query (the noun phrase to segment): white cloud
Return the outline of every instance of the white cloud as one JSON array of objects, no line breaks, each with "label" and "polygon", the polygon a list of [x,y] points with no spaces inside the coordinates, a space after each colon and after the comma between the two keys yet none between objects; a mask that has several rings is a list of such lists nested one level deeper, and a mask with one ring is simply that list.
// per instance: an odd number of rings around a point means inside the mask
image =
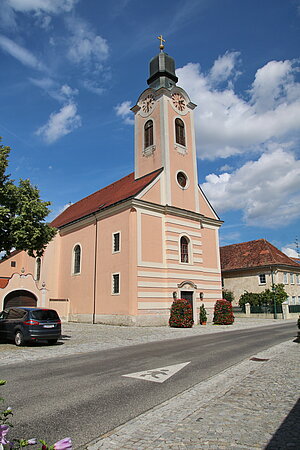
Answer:
[{"label": "white cloud", "polygon": [[244,220],[249,225],[264,226],[272,228],[289,224],[300,216],[300,163],[291,152],[279,148],[269,153],[264,153],[257,161],[249,161],[240,168],[230,174],[224,173],[219,175],[211,174],[206,177],[206,182],[201,186],[217,211],[239,210],[243,211]]},{"label": "white cloud", "polygon": [[282,246],[281,251],[284,253],[288,256],[294,258],[298,258],[298,254],[297,252],[294,248],[288,247],[283,247]]},{"label": "white cloud", "polygon": [[224,172],[228,171],[226,172],[233,170],[233,167],[227,164],[224,165],[219,168],[220,173],[221,172]]},{"label": "white cloud", "polygon": [[36,131],[36,135],[43,137],[46,142],[50,144],[54,142],[60,138],[68,134],[77,128],[81,126],[81,119],[77,112],[77,107],[75,103],[69,103],[61,108],[59,112],[51,114],[47,123],[41,127]]},{"label": "white cloud", "polygon": [[121,117],[126,124],[132,125],[134,124],[134,120],[132,117],[132,113],[130,109],[131,107],[131,102],[129,101],[125,101],[120,104],[119,104],[114,108],[117,116]]},{"label": "white cloud", "polygon": [[67,56],[71,62],[78,64],[84,64],[86,69],[92,65],[92,69],[97,71],[102,70],[102,63],[108,58],[109,48],[107,42],[104,38],[97,34],[92,30],[90,25],[81,19],[73,17],[69,17],[65,20],[71,34],[69,41],[69,48]]},{"label": "white cloud", "polygon": [[2,0],[2,4],[0,10],[0,15],[3,26],[12,26],[16,27],[16,13],[33,13],[35,18],[37,19],[37,23],[44,28],[46,28],[50,25],[51,18],[48,14],[59,14],[69,12],[73,9],[78,0]]},{"label": "white cloud", "polygon": [[89,80],[84,80],[83,83],[83,85],[86,89],[87,90],[93,93],[98,95],[102,95],[105,90],[104,88],[98,85],[97,81]]},{"label": "white cloud", "polygon": [[[218,157],[224,158],[251,151],[265,151],[265,147],[271,142],[280,142],[287,139],[291,142],[296,141],[300,126],[300,83],[296,82],[295,77],[299,69],[295,61],[271,61],[257,71],[255,78],[250,91],[244,93],[244,97],[234,91],[234,80],[240,72],[236,68],[239,54],[235,52],[227,53],[223,56],[218,58],[211,70],[206,76],[202,71],[199,64],[190,63],[176,71],[180,81],[177,83],[188,91],[193,101],[199,105],[195,112],[195,124],[198,147],[198,157],[212,160]],[[227,87],[215,89],[223,81],[227,81]]]},{"label": "white cloud", "polygon": [[45,70],[45,67],[33,54],[23,47],[20,46],[10,39],[0,34],[0,46],[4,51],[8,53],[15,58],[20,62],[25,65],[32,68],[40,70]]}]

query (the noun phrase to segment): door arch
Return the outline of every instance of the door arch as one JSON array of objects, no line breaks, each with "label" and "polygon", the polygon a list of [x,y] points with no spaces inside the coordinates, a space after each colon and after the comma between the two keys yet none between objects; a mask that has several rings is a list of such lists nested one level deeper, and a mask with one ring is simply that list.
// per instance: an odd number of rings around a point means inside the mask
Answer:
[{"label": "door arch", "polygon": [[3,308],[21,306],[32,307],[36,307],[37,305],[37,300],[36,296],[32,293],[26,290],[15,290],[6,295],[4,299]]}]

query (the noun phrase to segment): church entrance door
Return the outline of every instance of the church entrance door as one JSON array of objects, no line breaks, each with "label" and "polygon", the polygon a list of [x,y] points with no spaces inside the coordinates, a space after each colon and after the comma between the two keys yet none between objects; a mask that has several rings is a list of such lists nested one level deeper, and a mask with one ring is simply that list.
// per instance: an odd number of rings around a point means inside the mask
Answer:
[{"label": "church entrance door", "polygon": [[189,291],[181,291],[181,298],[186,300],[190,303],[192,310],[192,314],[193,312],[193,292]]},{"label": "church entrance door", "polygon": [[17,290],[12,292],[11,292],[5,297],[4,302],[4,309],[8,307],[24,306],[29,307],[36,307],[37,305],[37,300],[35,296],[35,295],[28,291],[24,290]]}]

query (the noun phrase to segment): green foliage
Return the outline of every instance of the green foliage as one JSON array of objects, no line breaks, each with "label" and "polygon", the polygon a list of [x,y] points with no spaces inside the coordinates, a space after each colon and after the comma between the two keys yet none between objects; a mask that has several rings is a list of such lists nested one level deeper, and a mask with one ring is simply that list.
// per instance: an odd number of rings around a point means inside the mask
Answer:
[{"label": "green foliage", "polygon": [[225,289],[222,290],[223,299],[224,299],[232,303],[234,300],[234,295],[232,291]]},{"label": "green foliage", "polygon": [[50,202],[45,202],[40,199],[39,191],[36,187],[31,185],[30,180],[20,180],[17,186],[6,172],[8,165],[8,159],[10,152],[10,147],[2,145],[0,137],[0,251],[5,251],[8,256],[12,249],[27,251],[30,256],[41,256],[50,240],[55,236],[56,230],[43,221],[50,212],[49,208]]},{"label": "green foliage", "polygon": [[175,299],[172,304],[171,309],[169,321],[169,326],[179,328],[188,328],[192,327],[194,322],[193,319],[192,308],[190,304],[187,300],[183,299]]},{"label": "green foliage", "polygon": [[214,324],[223,325],[231,325],[234,321],[234,316],[232,310],[232,306],[230,302],[224,299],[220,300],[217,300],[215,304],[214,311],[214,315],[213,320]]},{"label": "green foliage", "polygon": [[273,284],[272,290],[266,289],[260,293],[256,293],[246,292],[240,297],[239,304],[242,308],[247,302],[252,306],[258,306],[265,305],[270,306],[274,305],[274,297],[277,304],[281,304],[288,299],[288,295],[285,291],[283,284]]},{"label": "green foliage", "polygon": [[204,304],[203,304],[200,306],[199,317],[200,324],[208,322],[207,321],[207,315],[206,310],[204,306]]},{"label": "green foliage", "polygon": [[300,330],[300,314],[297,321],[297,325]]}]

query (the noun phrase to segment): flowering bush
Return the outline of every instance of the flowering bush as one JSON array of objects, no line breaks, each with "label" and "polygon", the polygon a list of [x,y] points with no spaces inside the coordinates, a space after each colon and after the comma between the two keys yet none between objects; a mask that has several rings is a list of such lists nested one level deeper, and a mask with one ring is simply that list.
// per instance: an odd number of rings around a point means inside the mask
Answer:
[{"label": "flowering bush", "polygon": [[175,299],[172,304],[171,309],[169,323],[170,327],[184,328],[188,328],[192,327],[194,322],[193,319],[193,315],[192,308],[190,304],[187,300],[183,299]]},{"label": "flowering bush", "polygon": [[214,311],[214,315],[213,320],[214,324],[225,325],[229,325],[233,323],[234,321],[234,315],[233,315],[231,302],[228,301],[224,299],[220,300],[217,300],[215,304]]},{"label": "flowering bush", "polygon": [[[39,450],[72,450],[72,445],[71,438],[65,438],[61,440],[50,446],[43,440],[31,439],[14,439],[11,441],[8,440],[7,435],[10,429],[13,425],[9,422],[10,418],[13,414],[12,409],[10,407],[0,410],[0,450],[10,450],[21,449],[21,448],[40,443]],[[6,380],[0,380],[0,387],[6,384]],[[4,403],[4,399],[0,397],[0,402]]]}]

